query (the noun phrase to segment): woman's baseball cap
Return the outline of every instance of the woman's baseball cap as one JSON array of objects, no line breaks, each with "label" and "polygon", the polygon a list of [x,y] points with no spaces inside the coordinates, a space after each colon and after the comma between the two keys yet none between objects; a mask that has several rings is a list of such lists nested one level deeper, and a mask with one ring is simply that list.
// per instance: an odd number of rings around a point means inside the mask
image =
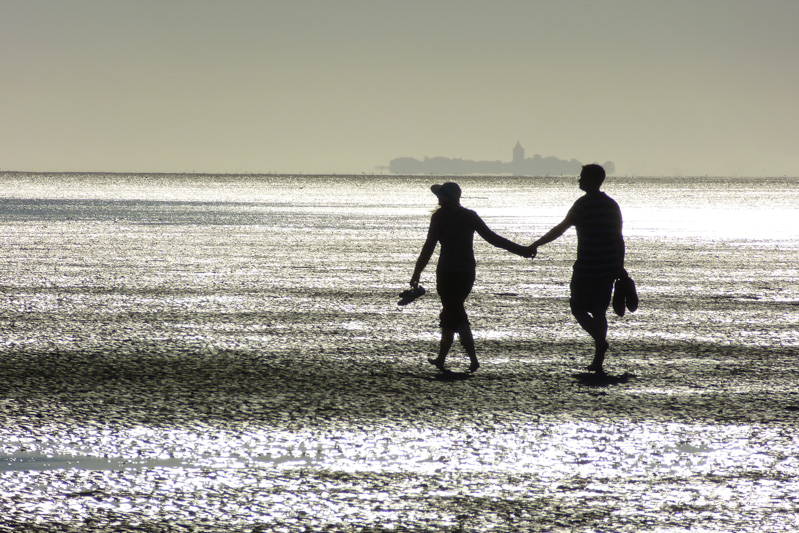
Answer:
[{"label": "woman's baseball cap", "polygon": [[447,182],[440,185],[432,185],[431,190],[439,199],[439,200],[456,204],[460,203],[461,194],[461,190],[458,184],[453,182]]}]

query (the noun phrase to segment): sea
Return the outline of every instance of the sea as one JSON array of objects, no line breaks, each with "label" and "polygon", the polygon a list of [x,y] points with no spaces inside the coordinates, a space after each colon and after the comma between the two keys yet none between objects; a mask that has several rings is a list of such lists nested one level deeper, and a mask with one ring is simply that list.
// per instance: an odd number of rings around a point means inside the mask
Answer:
[{"label": "sea", "polygon": [[607,377],[588,373],[592,344],[568,312],[568,285],[577,242],[573,228],[529,260],[507,253],[476,237],[477,280],[467,305],[482,368],[467,375],[468,359],[456,343],[447,361],[453,373],[442,376],[425,360],[437,352],[439,303],[435,291],[435,256],[421,277],[428,294],[403,307],[397,303],[410,278],[436,202],[429,186],[451,180],[461,184],[463,205],[476,211],[494,232],[521,244],[531,243],[560,221],[581,193],[574,177],[342,175],[241,175],[0,172],[0,499],[1,531],[240,531],[245,532],[382,531],[799,531],[799,177],[608,177],[602,189],[618,202],[623,214],[627,269],[637,285],[639,309],[610,317]]}]

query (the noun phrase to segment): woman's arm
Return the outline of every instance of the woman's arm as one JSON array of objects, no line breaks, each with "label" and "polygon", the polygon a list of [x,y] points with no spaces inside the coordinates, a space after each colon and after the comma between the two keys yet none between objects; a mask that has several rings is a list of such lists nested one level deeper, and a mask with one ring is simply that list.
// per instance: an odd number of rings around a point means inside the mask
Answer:
[{"label": "woman's arm", "polygon": [[414,287],[418,285],[422,271],[426,267],[434,252],[438,241],[437,225],[434,219],[431,219],[431,221],[426,240],[417,259],[412,277],[409,284]]},{"label": "woman's arm", "polygon": [[525,257],[532,257],[529,248],[515,243],[497,234],[491,230],[479,216],[475,214],[476,230],[479,235],[491,245],[504,249],[512,253]]}]

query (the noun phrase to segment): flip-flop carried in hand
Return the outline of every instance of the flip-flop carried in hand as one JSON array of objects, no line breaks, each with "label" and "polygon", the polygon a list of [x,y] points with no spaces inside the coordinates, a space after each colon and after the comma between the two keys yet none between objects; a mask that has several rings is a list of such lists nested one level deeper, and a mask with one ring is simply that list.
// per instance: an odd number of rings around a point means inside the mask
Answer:
[{"label": "flip-flop carried in hand", "polygon": [[639,301],[635,284],[631,277],[625,276],[616,280],[612,300],[612,306],[615,313],[619,316],[624,316],[626,310],[633,312],[638,309]]},{"label": "flip-flop carried in hand", "polygon": [[403,291],[399,295],[400,299],[397,304],[401,306],[404,306],[409,304],[426,293],[426,290],[420,285]]}]

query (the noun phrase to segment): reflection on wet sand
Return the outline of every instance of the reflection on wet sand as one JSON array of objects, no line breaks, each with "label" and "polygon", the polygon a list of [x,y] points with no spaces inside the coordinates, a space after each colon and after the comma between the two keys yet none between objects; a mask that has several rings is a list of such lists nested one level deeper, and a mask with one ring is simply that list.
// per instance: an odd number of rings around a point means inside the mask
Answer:
[{"label": "reflection on wet sand", "polygon": [[[164,520],[198,524],[220,531],[230,523],[249,528],[259,524],[295,528],[355,521],[365,527],[383,526],[390,515],[418,529],[465,526],[500,531],[533,524],[540,513],[571,527],[593,527],[612,516],[613,529],[634,531],[651,524],[668,527],[739,523],[770,509],[769,519],[758,524],[786,525],[798,486],[795,434],[797,400],[790,391],[774,393],[756,384],[728,393],[724,373],[696,372],[693,386],[680,391],[679,377],[660,372],[656,365],[600,381],[595,374],[573,373],[570,357],[534,368],[525,361],[490,365],[468,379],[445,381],[422,365],[424,349],[421,342],[402,357],[384,348],[361,358],[356,354],[294,354],[277,357],[236,354],[183,353],[179,365],[167,355],[112,358],[89,378],[83,366],[93,362],[63,353],[64,365],[50,354],[31,354],[4,362],[4,372],[26,397],[3,402],[9,420],[47,420],[46,424],[2,426],[4,505],[12,510],[8,518],[21,524],[35,516],[48,523],[87,515],[106,527],[118,521],[155,527]],[[507,346],[492,343],[486,361],[496,349],[509,356],[547,348],[530,342]],[[787,351],[768,354],[777,362],[792,358]],[[755,369],[745,380],[759,381],[764,375]],[[766,354],[746,350],[753,359]],[[65,392],[53,393],[54,382]]]},{"label": "reflection on wet sand", "polygon": [[[641,309],[616,321],[604,379],[584,371],[591,349],[569,316],[566,303],[572,244],[552,249],[548,262],[521,265],[484,247],[475,249],[484,281],[469,302],[481,358],[480,371],[467,377],[468,358],[456,350],[448,361],[455,373],[446,379],[425,362],[436,346],[437,303],[433,297],[400,309],[395,302],[419,243],[403,235],[408,226],[423,228],[429,217],[427,179],[368,181],[358,178],[322,180],[295,199],[296,178],[252,178],[204,187],[142,183],[104,189],[101,178],[78,177],[56,191],[37,180],[35,193],[58,201],[30,199],[4,203],[4,262],[0,333],[0,508],[8,531],[318,531],[343,529],[371,531],[789,531],[799,529],[799,444],[796,439],[799,324],[795,255],[799,237],[780,233],[780,242],[738,241],[722,236],[668,235],[656,217],[627,223],[629,266],[639,286]],[[520,242],[551,224],[547,217],[503,214],[507,179],[477,181],[489,224]],[[571,184],[525,181],[514,198],[556,198],[566,204]],[[634,180],[620,184],[619,202],[655,202],[667,187]],[[287,242],[306,251],[299,262],[284,252]],[[125,194],[138,200],[111,203],[105,195]],[[510,205],[511,213],[530,213],[533,205]],[[418,187],[419,200],[397,205],[396,199],[412,197]],[[70,186],[81,191],[81,202],[69,199]],[[721,183],[712,198],[730,199]],[[755,203],[746,207],[766,213],[769,206]],[[201,197],[180,199],[186,190]]]}]

